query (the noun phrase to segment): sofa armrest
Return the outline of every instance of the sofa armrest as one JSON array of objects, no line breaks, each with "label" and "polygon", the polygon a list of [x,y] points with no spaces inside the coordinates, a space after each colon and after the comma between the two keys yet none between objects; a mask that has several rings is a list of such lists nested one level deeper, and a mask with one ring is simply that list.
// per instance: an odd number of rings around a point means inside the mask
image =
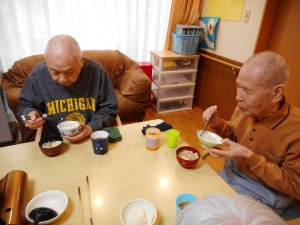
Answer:
[{"label": "sofa armrest", "polygon": [[119,107],[119,114],[122,121],[142,121],[145,115],[145,113],[148,103],[149,96],[151,91],[151,81],[143,71],[139,67],[132,70],[127,70],[122,76],[120,80],[120,89],[116,92],[117,94]]},{"label": "sofa armrest", "polygon": [[134,101],[147,101],[151,88],[151,81],[148,77],[140,68],[135,68],[137,69],[127,70],[120,80],[120,90],[121,94],[126,96]]}]

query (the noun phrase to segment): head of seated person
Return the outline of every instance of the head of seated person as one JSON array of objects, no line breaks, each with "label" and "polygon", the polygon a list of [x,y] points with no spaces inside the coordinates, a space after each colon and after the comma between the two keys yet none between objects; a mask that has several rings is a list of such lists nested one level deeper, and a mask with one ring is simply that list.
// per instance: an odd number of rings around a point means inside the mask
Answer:
[{"label": "head of seated person", "polygon": [[279,216],[267,206],[245,195],[241,195],[227,196],[219,193],[215,193],[207,196],[192,203],[183,208],[182,212],[178,216],[175,225],[199,225],[197,224],[206,225],[282,225],[286,224],[283,219]]},{"label": "head of seated person", "polygon": [[268,117],[280,109],[283,99],[284,89],[289,77],[289,69],[286,60],[281,56],[275,53],[269,51],[265,51],[254,55],[247,60],[242,67],[236,80],[237,86],[237,92],[236,99],[239,107],[245,116],[252,117],[256,119],[262,119]]},{"label": "head of seated person", "polygon": [[79,45],[76,40],[72,37],[67,35],[59,35],[50,39],[46,47],[45,54],[45,58],[47,65],[49,71],[52,77],[53,81],[63,86],[69,86],[77,81],[84,63],[84,59],[82,56],[82,52]]}]

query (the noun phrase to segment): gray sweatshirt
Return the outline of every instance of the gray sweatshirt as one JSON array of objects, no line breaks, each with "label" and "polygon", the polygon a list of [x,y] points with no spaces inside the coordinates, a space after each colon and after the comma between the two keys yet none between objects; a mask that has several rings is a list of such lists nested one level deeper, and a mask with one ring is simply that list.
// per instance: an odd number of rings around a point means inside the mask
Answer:
[{"label": "gray sweatshirt", "polygon": [[57,124],[60,122],[58,118],[62,118],[65,120],[74,120],[79,122],[83,122],[92,127],[93,131],[102,129],[104,127],[110,126],[115,120],[118,109],[117,100],[111,80],[102,66],[96,61],[85,59],[83,67],[77,81],[70,86],[65,87],[53,81],[45,62],[39,63],[31,72],[22,88],[20,95],[20,106],[18,110],[18,116],[27,115],[32,111],[38,111],[41,115],[45,113],[50,117],[58,120],[47,120],[44,125],[43,133],[47,135],[54,134],[58,134]]}]

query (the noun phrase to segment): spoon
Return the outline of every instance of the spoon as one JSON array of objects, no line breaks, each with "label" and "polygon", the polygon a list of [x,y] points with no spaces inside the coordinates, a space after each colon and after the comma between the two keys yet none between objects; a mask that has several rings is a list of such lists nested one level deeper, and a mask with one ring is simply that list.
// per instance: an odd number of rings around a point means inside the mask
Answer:
[{"label": "spoon", "polygon": [[29,214],[29,217],[34,221],[33,225],[37,225],[40,223],[38,222],[46,221],[52,219],[58,215],[58,214],[55,210],[45,207],[34,208]]}]

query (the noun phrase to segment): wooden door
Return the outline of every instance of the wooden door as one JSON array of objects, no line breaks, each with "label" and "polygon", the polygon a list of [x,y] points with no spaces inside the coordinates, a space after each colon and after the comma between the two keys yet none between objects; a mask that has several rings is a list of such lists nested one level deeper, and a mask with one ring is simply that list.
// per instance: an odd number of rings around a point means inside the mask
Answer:
[{"label": "wooden door", "polygon": [[300,91],[299,87],[300,81],[300,45],[299,41],[300,33],[300,27],[299,23],[300,19],[300,0],[283,0],[279,2],[277,9],[275,19],[267,47],[268,49],[280,54],[285,57],[290,67],[290,76],[289,81],[287,85],[286,91],[286,95],[291,102],[298,107],[300,107]]}]

